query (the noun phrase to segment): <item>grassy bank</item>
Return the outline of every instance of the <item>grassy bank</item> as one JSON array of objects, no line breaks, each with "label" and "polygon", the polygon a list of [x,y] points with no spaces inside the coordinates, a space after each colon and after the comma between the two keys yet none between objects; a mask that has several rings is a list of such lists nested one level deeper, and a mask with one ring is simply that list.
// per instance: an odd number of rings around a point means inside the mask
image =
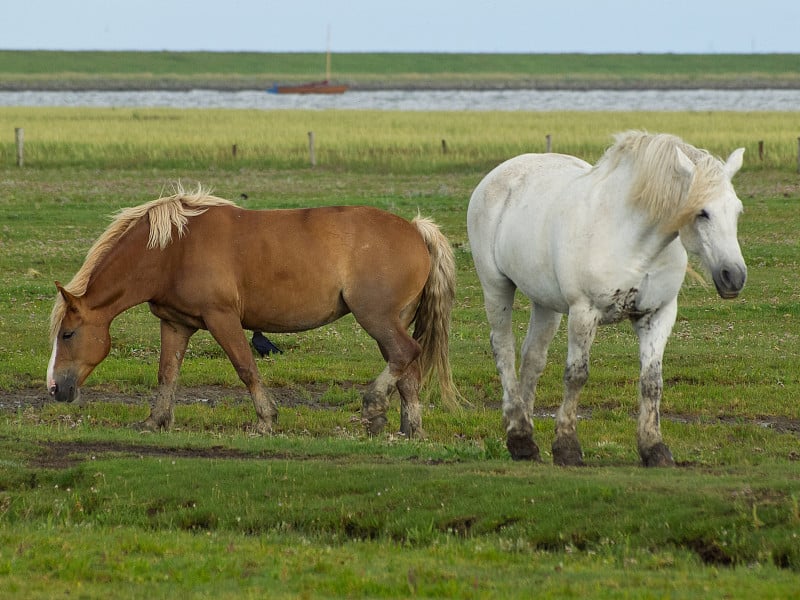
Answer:
[{"label": "grassy bank", "polygon": [[[613,89],[718,87],[723,88],[800,87],[800,54],[712,55],[509,54],[336,53],[333,58],[334,80],[350,84],[354,89],[421,88],[501,88],[580,89],[604,87]],[[263,89],[276,81],[295,82],[323,78],[326,61],[322,53],[110,52],[0,51],[0,89]]]},{"label": "grassy bank", "polygon": [[[636,129],[672,132],[725,157],[735,147],[744,146],[747,150],[745,170],[772,169],[791,171],[797,168],[797,137],[800,132],[791,113],[725,113],[721,112],[661,113],[624,112],[610,113],[570,112],[449,112],[413,113],[378,111],[288,111],[107,108],[0,108],[0,131],[6,132],[0,143],[0,165],[15,164],[14,128],[23,127],[25,132],[25,165],[34,169],[86,167],[91,168],[253,169],[300,169],[309,165],[308,132],[314,131],[316,160],[320,167],[364,173],[415,174],[484,172],[511,155],[545,150],[547,134],[551,136],[553,151],[577,155],[594,162],[611,142],[614,132]],[[764,142],[764,155],[759,155],[759,140]]]},{"label": "grassy bank", "polygon": [[[796,143],[794,114],[459,114],[41,109],[1,109],[0,132],[26,127],[27,167],[14,167],[13,141],[0,144],[0,589],[9,597],[221,597],[523,597],[534,591],[541,597],[790,597],[796,593],[800,561],[800,407],[798,202],[800,190],[791,148]],[[411,218],[418,210],[439,222],[455,249],[459,283],[450,350],[454,376],[472,406],[454,414],[426,401],[423,441],[400,440],[397,403],[393,404],[387,434],[368,439],[359,421],[360,390],[384,366],[374,343],[349,317],[321,330],[272,336],[285,354],[258,362],[262,373],[282,402],[276,435],[263,439],[249,435],[254,409],[227,358],[208,334],[194,336],[182,371],[175,431],[144,435],[130,427],[145,417],[158,366],[158,322],[141,306],[114,321],[112,353],[87,380],[88,405],[57,405],[46,401],[44,373],[49,355],[47,320],[55,292],[53,280],[69,280],[113,211],[162,196],[178,178],[188,187],[198,181],[250,208],[368,203]],[[739,237],[749,269],[748,285],[739,299],[723,303],[710,288],[688,279],[679,298],[679,316],[665,356],[664,433],[680,467],[650,472],[639,467],[635,441],[637,358],[636,338],[627,324],[601,328],[592,355],[592,375],[581,401],[580,433],[588,468],[556,469],[549,458],[566,348],[564,327],[554,341],[537,400],[536,437],[546,456],[544,465],[512,463],[505,448],[499,406],[501,391],[491,354],[481,296],[466,238],[465,212],[470,192],[488,169],[514,153],[543,149],[545,133],[553,134],[554,148],[595,161],[616,131],[633,127],[673,132],[724,157],[740,144],[749,148],[735,184],[745,206]],[[307,167],[307,130],[317,133],[318,167]],[[515,307],[519,337],[524,335],[528,306],[521,298]],[[768,154],[759,161],[756,144],[763,131]]]}]

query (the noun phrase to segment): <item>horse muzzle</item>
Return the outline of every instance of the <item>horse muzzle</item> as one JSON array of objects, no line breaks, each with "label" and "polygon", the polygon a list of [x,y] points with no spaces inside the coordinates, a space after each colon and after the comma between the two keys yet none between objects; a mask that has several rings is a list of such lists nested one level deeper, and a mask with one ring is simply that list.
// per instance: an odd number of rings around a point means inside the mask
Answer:
[{"label": "horse muzzle", "polygon": [[713,271],[712,275],[715,286],[720,297],[724,299],[732,299],[737,297],[743,288],[745,284],[747,276],[747,270],[745,264],[735,264],[731,265],[725,265]]},{"label": "horse muzzle", "polygon": [[57,402],[72,402],[79,398],[79,390],[77,382],[77,376],[71,373],[64,376],[56,377],[53,381],[49,382],[49,393]]}]

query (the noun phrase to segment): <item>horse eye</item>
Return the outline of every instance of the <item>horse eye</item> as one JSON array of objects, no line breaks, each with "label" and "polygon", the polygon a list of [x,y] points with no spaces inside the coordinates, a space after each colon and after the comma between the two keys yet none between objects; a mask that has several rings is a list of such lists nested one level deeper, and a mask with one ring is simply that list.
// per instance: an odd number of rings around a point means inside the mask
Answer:
[{"label": "horse eye", "polygon": [[705,209],[702,209],[698,215],[698,218],[701,219],[708,219],[711,217]]},{"label": "horse eye", "polygon": [[75,332],[73,331],[67,331],[62,334],[62,339],[64,340],[68,340],[72,338],[74,336]]}]

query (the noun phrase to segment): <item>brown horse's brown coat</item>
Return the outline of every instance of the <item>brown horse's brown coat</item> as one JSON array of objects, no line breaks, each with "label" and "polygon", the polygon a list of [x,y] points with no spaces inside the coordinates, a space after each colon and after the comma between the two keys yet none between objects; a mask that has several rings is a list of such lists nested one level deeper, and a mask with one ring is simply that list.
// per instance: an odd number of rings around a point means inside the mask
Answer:
[{"label": "brown horse's brown coat", "polygon": [[[162,346],[159,373],[159,390],[146,427],[167,428],[172,425],[175,384],[189,338],[198,329],[208,329],[224,349],[254,399],[260,431],[269,431],[278,410],[264,387],[242,328],[274,332],[295,332],[323,326],[350,312],[376,341],[388,364],[365,397],[363,415],[372,433],[384,427],[389,394],[396,384],[402,400],[401,430],[408,435],[421,435],[418,395],[421,380],[432,367],[438,368],[443,398],[451,401],[455,393],[447,359],[448,328],[454,293],[454,263],[449,244],[430,220],[416,219],[412,222],[371,207],[338,207],[260,211],[246,210],[199,192],[195,196],[181,193],[148,204],[117,233],[98,240],[83,269],[61,292],[53,312],[54,350],[48,384],[58,400],[72,400],[86,377],[110,350],[109,325],[115,316],[144,301],[161,321]],[[183,223],[173,215],[172,236],[154,243],[152,237],[164,209],[188,213]],[[413,339],[406,331],[416,317],[417,323]]]}]

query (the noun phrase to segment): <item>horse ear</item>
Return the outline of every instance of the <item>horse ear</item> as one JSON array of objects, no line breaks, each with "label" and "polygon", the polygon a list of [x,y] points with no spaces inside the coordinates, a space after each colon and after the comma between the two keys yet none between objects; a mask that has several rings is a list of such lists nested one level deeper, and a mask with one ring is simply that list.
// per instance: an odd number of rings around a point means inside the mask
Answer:
[{"label": "horse ear", "polygon": [[60,293],[66,304],[69,309],[73,310],[77,310],[78,302],[78,298],[74,295],[67,291],[60,283],[61,282],[56,281],[55,284],[59,293]]},{"label": "horse ear", "polygon": [[687,177],[687,179],[691,179],[695,172],[695,165],[691,160],[680,148],[676,147],[677,163],[677,167],[679,172]]},{"label": "horse ear", "polygon": [[727,160],[724,167],[725,172],[729,179],[732,179],[735,174],[739,171],[743,163],[743,155],[746,149],[742,147],[733,151]]}]

